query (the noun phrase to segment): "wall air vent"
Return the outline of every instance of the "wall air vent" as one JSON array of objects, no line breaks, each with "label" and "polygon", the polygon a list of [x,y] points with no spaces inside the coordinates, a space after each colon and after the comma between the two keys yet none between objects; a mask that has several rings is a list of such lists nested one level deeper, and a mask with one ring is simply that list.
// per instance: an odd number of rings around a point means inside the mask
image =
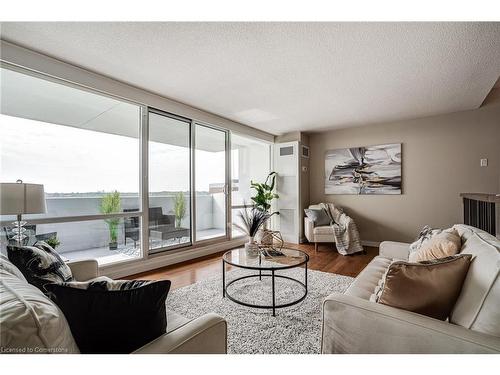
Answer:
[{"label": "wall air vent", "polygon": [[280,156],[287,156],[292,155],[294,154],[294,150],[293,146],[287,146],[283,147],[280,147]]},{"label": "wall air vent", "polygon": [[308,146],[302,145],[301,148],[301,153],[302,157],[307,158],[309,158],[309,152],[310,150]]}]

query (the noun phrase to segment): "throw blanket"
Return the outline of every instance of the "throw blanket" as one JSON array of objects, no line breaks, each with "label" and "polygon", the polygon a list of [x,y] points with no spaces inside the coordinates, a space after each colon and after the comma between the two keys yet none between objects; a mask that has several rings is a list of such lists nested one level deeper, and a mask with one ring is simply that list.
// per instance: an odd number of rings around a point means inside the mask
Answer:
[{"label": "throw blanket", "polygon": [[331,220],[331,225],[333,229],[336,246],[339,253],[343,255],[353,254],[364,250],[360,242],[359,233],[355,223],[352,218],[346,215],[340,207],[336,207],[333,203],[321,203],[320,205],[328,214]]}]

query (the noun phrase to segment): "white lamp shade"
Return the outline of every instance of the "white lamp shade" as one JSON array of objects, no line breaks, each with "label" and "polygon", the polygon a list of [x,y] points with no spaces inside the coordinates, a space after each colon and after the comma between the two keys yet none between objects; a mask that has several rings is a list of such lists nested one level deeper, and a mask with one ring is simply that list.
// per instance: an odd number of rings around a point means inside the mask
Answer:
[{"label": "white lamp shade", "polygon": [[46,213],[46,203],[45,199],[44,186],[40,184],[12,183],[0,183],[0,214],[5,215],[30,214]]}]

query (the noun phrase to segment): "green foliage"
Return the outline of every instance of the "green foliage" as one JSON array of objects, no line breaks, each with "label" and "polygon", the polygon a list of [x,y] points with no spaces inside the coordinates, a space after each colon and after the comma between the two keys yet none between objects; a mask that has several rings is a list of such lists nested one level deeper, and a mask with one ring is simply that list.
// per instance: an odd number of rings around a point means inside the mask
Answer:
[{"label": "green foliage", "polygon": [[174,206],[174,211],[176,223],[176,227],[180,227],[181,225],[182,219],[185,217],[186,213],[186,207],[185,200],[183,192],[178,192],[175,197]]},{"label": "green foliage", "polygon": [[265,222],[269,220],[270,217],[277,213],[271,214],[259,208],[253,207],[250,210],[245,204],[243,210],[237,213],[241,223],[234,223],[233,225],[242,231],[247,235],[252,238],[256,235],[258,230],[263,226]]},{"label": "green foliage", "polygon": [[53,236],[51,237],[45,241],[46,243],[54,249],[58,246],[60,245],[60,241],[58,240],[56,236]]},{"label": "green foliage", "polygon": [[267,177],[264,183],[258,183],[251,181],[251,188],[256,189],[256,195],[251,198],[257,208],[267,212],[271,208],[271,204],[272,200],[280,197],[273,192],[275,185],[276,172],[271,172]]},{"label": "green foliage", "polygon": [[[121,211],[120,193],[115,190],[114,192],[107,194],[102,198],[100,206],[100,213],[105,214],[117,213]],[[118,227],[120,222],[120,218],[112,218],[103,220],[107,223],[109,229],[110,235],[110,243],[117,243],[118,233]]]}]

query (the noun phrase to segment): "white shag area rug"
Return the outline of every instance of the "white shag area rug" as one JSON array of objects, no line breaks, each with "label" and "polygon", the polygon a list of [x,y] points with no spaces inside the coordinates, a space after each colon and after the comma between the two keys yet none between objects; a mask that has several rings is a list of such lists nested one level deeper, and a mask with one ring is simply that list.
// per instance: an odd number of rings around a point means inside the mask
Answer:
[{"label": "white shag area rug", "polygon": [[[343,293],[352,282],[354,278],[318,271],[308,270],[308,295],[303,301],[293,306],[276,310],[276,317],[273,318],[271,309],[259,309],[242,306],[222,296],[222,274],[170,292],[167,301],[168,308],[188,318],[195,318],[209,312],[214,312],[224,316],[228,323],[228,353],[237,354],[311,354],[320,353],[321,329],[321,305],[326,296],[334,292]],[[271,277],[266,277],[261,281],[257,278],[250,278],[238,281],[228,288],[229,293],[240,300],[257,304],[272,304]],[[277,304],[298,299],[303,293],[303,287],[286,279],[275,279]],[[256,271],[236,269],[226,273],[226,282],[243,275],[256,274]],[[304,268],[276,272],[280,275],[286,275],[304,281]]]}]

